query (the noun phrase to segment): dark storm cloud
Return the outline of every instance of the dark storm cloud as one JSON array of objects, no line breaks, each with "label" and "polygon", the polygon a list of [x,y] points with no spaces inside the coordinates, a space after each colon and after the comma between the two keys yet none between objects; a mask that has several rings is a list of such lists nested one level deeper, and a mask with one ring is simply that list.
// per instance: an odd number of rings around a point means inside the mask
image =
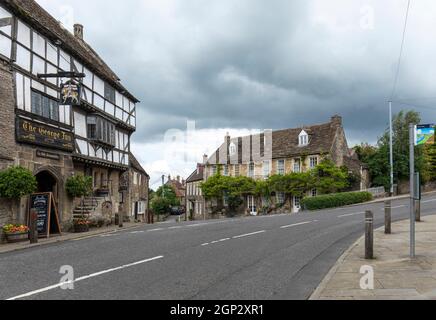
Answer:
[{"label": "dark storm cloud", "polygon": [[[120,76],[124,83],[141,101],[138,114],[138,131],[134,139],[138,142],[152,141],[159,138],[170,128],[185,128],[187,119],[196,120],[199,128],[233,127],[238,128],[283,128],[326,121],[333,113],[343,116],[349,138],[353,141],[374,141],[387,125],[386,102],[390,95],[399,48],[406,1],[295,1],[231,0],[129,1],[120,6],[119,2],[98,0],[94,1],[64,1],[74,8],[76,20],[85,25],[85,37],[101,54]],[[431,93],[435,76],[433,59],[436,47],[422,35],[435,27],[435,5],[429,0],[413,5],[398,91],[398,96],[436,96]],[[55,14],[59,5],[50,0],[40,1]],[[368,13],[373,14],[373,26],[361,25]],[[424,116],[429,118],[436,115],[426,109],[422,109]]]}]

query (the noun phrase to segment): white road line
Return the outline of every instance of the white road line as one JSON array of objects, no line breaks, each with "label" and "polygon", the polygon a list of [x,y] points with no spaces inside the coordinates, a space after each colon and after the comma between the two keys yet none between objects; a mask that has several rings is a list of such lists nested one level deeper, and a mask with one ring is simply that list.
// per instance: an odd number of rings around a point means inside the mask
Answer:
[{"label": "white road line", "polygon": [[169,229],[179,229],[183,227],[180,226],[174,226],[172,227],[167,228]]},{"label": "white road line", "polygon": [[165,230],[162,228],[158,228],[154,229],[148,230],[148,232],[151,232]]},{"label": "white road line", "polygon": [[430,200],[422,201],[422,203],[436,202],[436,199],[432,199]]},{"label": "white road line", "polygon": [[116,236],[121,234],[117,233],[119,234],[113,233],[109,234],[104,234],[99,236],[102,237],[111,237]]},{"label": "white road line", "polygon": [[267,230],[263,230],[261,231],[255,232],[247,234],[240,235],[238,236],[234,236],[233,239],[237,239],[250,236],[259,234],[267,232],[265,231]]},{"label": "white road line", "polygon": [[210,244],[208,243],[204,243],[200,246],[208,246]]},{"label": "white road line", "polygon": [[28,297],[52,290],[60,287],[66,285],[74,283],[85,280],[105,274],[116,271],[135,266],[163,258],[163,256],[158,256],[156,257],[128,264],[118,267],[105,270],[85,276],[76,279],[72,281],[64,282],[60,283],[40,289],[33,291],[17,296],[7,299],[8,300],[16,300]]},{"label": "white road line", "polygon": [[132,232],[129,233],[132,234],[144,233],[144,231],[134,231]]},{"label": "white road line", "polygon": [[365,214],[365,212],[358,212],[356,213],[346,214],[338,216],[338,218],[340,218],[359,215]]},{"label": "white road line", "polygon": [[299,226],[309,224],[316,222],[319,222],[316,220],[312,221],[304,222],[288,225],[280,227],[282,229],[283,229]]},{"label": "white road line", "polygon": [[[397,206],[391,207],[391,209],[396,209],[400,208],[409,207],[406,205],[401,205]],[[382,208],[381,211],[384,211],[386,209]]]}]

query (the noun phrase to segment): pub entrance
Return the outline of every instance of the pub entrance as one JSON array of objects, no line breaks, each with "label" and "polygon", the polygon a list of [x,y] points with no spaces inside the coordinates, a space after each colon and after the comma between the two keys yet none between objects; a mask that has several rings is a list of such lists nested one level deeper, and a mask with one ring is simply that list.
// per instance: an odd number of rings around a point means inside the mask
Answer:
[{"label": "pub entrance", "polygon": [[58,208],[59,208],[59,199],[58,182],[55,176],[48,171],[46,170],[40,172],[35,176],[37,181],[37,191],[38,193],[42,193],[51,192],[53,195],[54,200]]},{"label": "pub entrance", "polygon": [[[37,181],[37,194],[51,193],[53,197],[48,200],[53,199],[57,209],[59,206],[59,184],[57,179],[49,170],[45,170],[36,174],[35,177]],[[54,215],[56,212],[53,207],[49,213],[50,217],[50,225],[49,227],[52,233],[59,233],[60,231],[57,218],[59,220],[61,214],[58,210],[57,215],[58,213],[56,220]]]}]

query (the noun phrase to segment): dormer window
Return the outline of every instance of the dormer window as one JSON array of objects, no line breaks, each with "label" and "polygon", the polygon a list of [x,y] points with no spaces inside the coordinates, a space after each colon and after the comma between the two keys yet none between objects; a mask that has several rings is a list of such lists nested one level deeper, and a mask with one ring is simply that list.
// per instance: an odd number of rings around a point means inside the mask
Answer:
[{"label": "dormer window", "polygon": [[299,137],[299,146],[307,146],[309,143],[309,136],[306,131],[303,130],[300,134]]}]

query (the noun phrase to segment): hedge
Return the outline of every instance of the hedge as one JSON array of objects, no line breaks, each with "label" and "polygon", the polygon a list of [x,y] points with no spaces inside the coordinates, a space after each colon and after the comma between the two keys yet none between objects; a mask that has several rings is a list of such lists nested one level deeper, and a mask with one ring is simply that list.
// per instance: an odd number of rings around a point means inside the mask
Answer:
[{"label": "hedge", "polygon": [[323,195],[315,197],[307,197],[302,200],[302,207],[308,210],[317,210],[329,208],[334,208],[349,205],[361,203],[373,200],[372,194],[367,192],[350,192],[348,193],[339,193],[335,194]]}]

